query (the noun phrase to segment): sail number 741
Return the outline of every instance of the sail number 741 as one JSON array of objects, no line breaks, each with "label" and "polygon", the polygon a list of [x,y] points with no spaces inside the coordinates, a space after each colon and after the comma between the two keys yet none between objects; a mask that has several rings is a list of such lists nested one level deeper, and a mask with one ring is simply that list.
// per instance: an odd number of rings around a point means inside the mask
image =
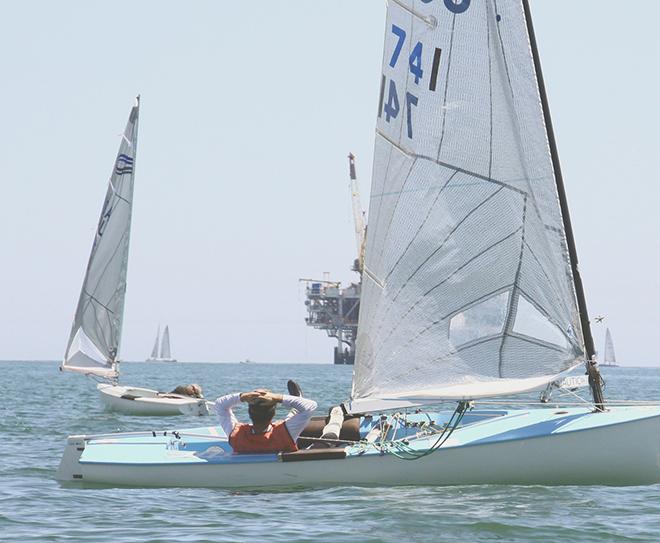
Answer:
[{"label": "sail number 741", "polygon": [[[396,83],[393,79],[388,80],[383,74],[381,85],[379,112],[379,118],[384,114],[387,123],[397,118],[401,108]],[[408,68],[415,85],[420,85],[424,77],[425,71],[423,67],[423,43],[418,41],[408,55]],[[388,67],[395,68],[401,55],[407,35],[405,30],[393,24],[391,30],[397,39]],[[418,104],[418,97],[407,90],[405,97],[407,128],[407,137],[413,139],[412,107]],[[436,91],[439,64],[441,57],[441,48],[435,48],[433,56],[429,81],[429,91]]]}]

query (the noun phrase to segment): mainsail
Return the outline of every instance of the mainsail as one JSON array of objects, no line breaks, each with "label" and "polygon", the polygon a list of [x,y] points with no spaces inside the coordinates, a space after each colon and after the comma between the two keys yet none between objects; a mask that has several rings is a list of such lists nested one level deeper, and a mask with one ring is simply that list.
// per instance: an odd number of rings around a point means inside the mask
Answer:
[{"label": "mainsail", "polygon": [[62,367],[64,369],[112,378],[118,375],[117,366],[123,318],[135,167],[139,110],[139,97],[136,105],[132,108],[114,165],[94,240]]},{"label": "mainsail", "polygon": [[603,365],[610,366],[616,366],[617,364],[615,352],[612,337],[609,328],[606,329],[605,344],[603,358]]},{"label": "mainsail", "polygon": [[170,340],[169,329],[166,324],[163,334],[162,338],[160,358],[165,359],[171,359]]},{"label": "mainsail", "polygon": [[542,386],[585,360],[584,341],[567,239],[523,0],[391,0],[388,6],[359,327],[352,396],[355,405],[374,399],[430,400],[475,398],[521,392]]}]

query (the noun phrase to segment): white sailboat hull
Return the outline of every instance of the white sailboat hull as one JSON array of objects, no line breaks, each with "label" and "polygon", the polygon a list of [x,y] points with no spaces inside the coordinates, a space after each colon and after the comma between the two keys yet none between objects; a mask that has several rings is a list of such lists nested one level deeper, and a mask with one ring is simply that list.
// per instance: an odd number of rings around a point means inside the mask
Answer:
[{"label": "white sailboat hull", "polygon": [[[132,486],[219,487],[229,488],[364,485],[392,486],[405,485],[537,484],[548,485],[640,485],[660,482],[660,409],[629,408],[636,412],[591,414],[582,409],[582,421],[557,431],[548,430],[571,417],[563,418],[549,411],[545,420],[532,416],[520,425],[530,412],[516,411],[494,420],[477,422],[453,433],[449,442],[436,452],[417,460],[409,461],[373,450],[359,454],[355,447],[347,447],[347,457],[342,459],[283,462],[275,455],[236,455],[220,449],[222,439],[204,444],[192,436],[204,431],[210,436],[219,434],[216,428],[181,431],[181,440],[164,437],[101,438],[94,442],[83,436],[70,437],[57,476],[60,481]],[[535,434],[540,425],[548,426],[546,434]],[[221,453],[217,456],[206,456],[214,447]],[[89,443],[94,443],[86,459]],[[200,444],[207,452],[199,454]],[[135,443],[132,451],[127,441]]]},{"label": "white sailboat hull", "polygon": [[204,416],[212,413],[211,404],[203,399],[191,398],[176,394],[164,393],[149,389],[134,387],[104,384],[98,384],[97,388],[106,407],[110,410],[125,414],[141,416],[164,416],[191,415]]},{"label": "white sailboat hull", "polygon": [[177,359],[173,358],[151,358],[151,357],[145,360],[148,362],[160,362],[171,363],[178,362]]}]

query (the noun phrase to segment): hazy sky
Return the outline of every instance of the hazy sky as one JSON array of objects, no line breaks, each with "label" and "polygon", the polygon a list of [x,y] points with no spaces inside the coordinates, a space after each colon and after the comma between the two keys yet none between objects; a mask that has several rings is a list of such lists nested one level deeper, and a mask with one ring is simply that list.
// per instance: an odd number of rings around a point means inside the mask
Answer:
[{"label": "hazy sky", "polygon": [[[330,362],[334,343],[321,332],[306,328],[302,277],[320,277],[326,271],[342,282],[356,279],[350,268],[355,252],[345,155],[355,153],[365,206],[368,200],[386,4],[381,0],[319,0],[46,2],[3,2],[0,30],[1,106],[0,159],[3,193],[0,216],[0,359],[60,359],[63,354],[108,179],[133,98],[140,92],[142,100],[122,359],[139,360],[148,356],[158,323],[171,325],[173,352],[181,360],[234,361],[248,357],[257,361]],[[660,330],[660,119],[659,34],[660,2],[608,0],[530,0],[591,314],[605,316],[623,365],[660,365],[655,339]],[[597,344],[602,351],[604,325],[594,325]]]}]

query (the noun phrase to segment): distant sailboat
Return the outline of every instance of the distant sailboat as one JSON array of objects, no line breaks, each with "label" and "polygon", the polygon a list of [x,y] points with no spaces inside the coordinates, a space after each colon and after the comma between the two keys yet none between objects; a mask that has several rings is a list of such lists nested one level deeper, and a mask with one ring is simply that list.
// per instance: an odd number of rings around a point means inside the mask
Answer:
[{"label": "distant sailboat", "polygon": [[[158,327],[157,333],[151,353],[147,361],[152,362],[176,362],[177,360],[171,356],[171,352],[169,328],[166,324],[161,341],[160,334],[160,327]],[[159,350],[159,342],[160,344],[160,353]]]},{"label": "distant sailboat", "polygon": [[603,360],[600,366],[613,367],[618,367],[612,337],[609,328],[607,328],[606,331],[604,352],[603,355]]},{"label": "distant sailboat", "polygon": [[[175,415],[186,414],[209,415],[207,400],[171,393],[163,393],[149,389],[118,385],[119,369],[119,353],[123,319],[132,211],[134,176],[137,142],[139,109],[139,96],[136,105],[132,108],[113,168],[95,236],[69,339],[61,369],[86,374],[106,381],[96,385],[103,401],[109,409],[133,415]],[[169,333],[166,327],[160,354],[170,360]]]}]

